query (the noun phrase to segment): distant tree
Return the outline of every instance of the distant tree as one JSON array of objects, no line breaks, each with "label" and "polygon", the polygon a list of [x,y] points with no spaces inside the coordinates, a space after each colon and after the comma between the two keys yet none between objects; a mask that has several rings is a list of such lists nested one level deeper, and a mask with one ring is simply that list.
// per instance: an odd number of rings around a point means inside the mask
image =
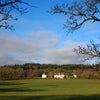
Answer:
[{"label": "distant tree", "polygon": [[23,68],[19,67],[20,68],[16,68],[14,71],[14,76],[13,74],[14,79],[25,79],[25,72]]},{"label": "distant tree", "polygon": [[12,68],[8,67],[4,67],[0,69],[0,79],[4,79],[9,80],[15,79],[14,74],[14,70]]},{"label": "distant tree", "polygon": [[13,25],[11,25],[10,26],[9,21],[13,20],[17,20],[19,18],[15,18],[13,14],[14,12],[15,11],[20,13],[21,14],[27,13],[27,8],[24,8],[23,5],[32,6],[28,4],[30,3],[23,2],[25,1],[23,0],[0,0],[0,28],[8,29],[13,30],[14,30]]},{"label": "distant tree", "polygon": [[[80,28],[81,28],[82,25],[89,21],[93,23],[94,22],[100,22],[100,0],[77,0],[71,4],[69,4],[69,5],[65,3],[60,5],[58,4],[53,7],[50,12],[52,14],[62,14],[68,17],[67,18],[65,25],[64,23],[64,28],[68,30],[68,32],[72,32]],[[76,49],[74,51],[80,54],[87,55],[88,59],[96,58],[100,58],[100,44],[93,43],[95,42],[93,41],[89,43],[91,44],[86,46],[88,47],[82,47],[80,46]]]}]

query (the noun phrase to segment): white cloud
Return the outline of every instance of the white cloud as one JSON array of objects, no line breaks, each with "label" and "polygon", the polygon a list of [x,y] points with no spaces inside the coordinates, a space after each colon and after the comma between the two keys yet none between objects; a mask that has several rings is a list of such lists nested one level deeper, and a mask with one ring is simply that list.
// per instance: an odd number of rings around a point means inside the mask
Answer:
[{"label": "white cloud", "polygon": [[30,44],[30,43],[23,40],[21,40],[17,37],[13,35],[13,36],[5,34],[1,34],[0,39],[0,62],[1,66],[3,64],[10,64],[19,63],[20,62],[20,58],[17,56],[19,55],[23,53],[23,52],[27,52],[28,48],[32,48],[30,47],[35,48],[35,45],[34,44]]},{"label": "white cloud", "polygon": [[53,48],[49,50],[44,54],[48,55],[46,57],[47,60],[48,58],[47,62],[51,63],[62,64],[72,64],[83,63],[80,57],[74,52],[73,53],[73,49],[80,45],[84,45],[81,43],[80,43],[69,41],[64,42],[65,45],[62,46],[64,47],[58,48]]},{"label": "white cloud", "polygon": [[81,63],[80,60],[79,56],[77,55],[73,52],[73,48],[81,44],[82,43],[79,43],[71,41],[67,41],[61,42],[59,37],[56,33],[45,31],[36,31],[38,32],[34,32],[28,33],[24,39],[21,39],[16,36],[13,35],[13,36],[5,34],[1,34],[0,39],[0,50],[1,48],[0,55],[0,65],[9,64],[13,64],[29,62],[47,63],[65,64],[70,63]]}]

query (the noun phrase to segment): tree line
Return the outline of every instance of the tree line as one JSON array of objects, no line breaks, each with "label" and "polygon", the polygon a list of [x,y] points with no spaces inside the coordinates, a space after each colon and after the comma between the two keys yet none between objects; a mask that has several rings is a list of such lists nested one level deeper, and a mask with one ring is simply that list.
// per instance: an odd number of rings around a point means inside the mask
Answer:
[{"label": "tree line", "polygon": [[92,65],[75,64],[73,64],[60,65],[54,64],[41,64],[31,63],[27,63],[25,64],[21,64],[9,65],[5,65],[0,67],[0,79],[3,80],[12,80],[27,79],[32,79],[41,78],[42,74],[45,73],[48,77],[48,78],[52,79],[54,74],[57,73],[64,73],[65,75],[76,74],[78,78],[89,79],[100,79],[100,64]]}]

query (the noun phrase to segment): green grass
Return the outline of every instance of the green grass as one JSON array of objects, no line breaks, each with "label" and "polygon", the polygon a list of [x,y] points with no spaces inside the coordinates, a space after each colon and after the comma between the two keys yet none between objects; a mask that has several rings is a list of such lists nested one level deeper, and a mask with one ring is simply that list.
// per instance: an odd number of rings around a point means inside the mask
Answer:
[{"label": "green grass", "polygon": [[63,80],[53,80],[45,79],[47,80],[38,79],[36,80],[18,80],[4,81],[0,80],[0,100],[100,100],[100,80],[85,80],[79,79],[73,80],[75,79]]}]

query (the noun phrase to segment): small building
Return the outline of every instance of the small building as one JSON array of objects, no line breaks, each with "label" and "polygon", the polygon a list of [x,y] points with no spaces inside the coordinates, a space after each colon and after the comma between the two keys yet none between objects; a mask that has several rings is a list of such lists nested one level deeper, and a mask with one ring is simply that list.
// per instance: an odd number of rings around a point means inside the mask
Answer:
[{"label": "small building", "polygon": [[57,79],[64,79],[65,75],[62,73],[57,73],[59,74],[54,74],[54,78]]},{"label": "small building", "polygon": [[72,77],[77,78],[77,75],[75,74],[72,75],[74,76]]},{"label": "small building", "polygon": [[48,77],[47,76],[44,72],[42,75],[43,80],[44,79]]}]

